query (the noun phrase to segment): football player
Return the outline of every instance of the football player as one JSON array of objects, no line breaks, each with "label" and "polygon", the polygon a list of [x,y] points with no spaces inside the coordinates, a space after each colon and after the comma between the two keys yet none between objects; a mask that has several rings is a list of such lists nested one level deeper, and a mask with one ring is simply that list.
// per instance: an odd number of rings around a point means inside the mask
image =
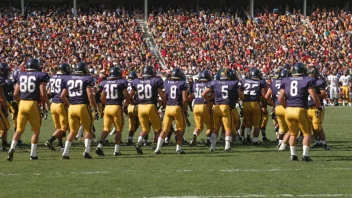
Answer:
[{"label": "football player", "polygon": [[303,146],[303,153],[302,160],[306,162],[312,161],[308,153],[309,149],[312,130],[310,121],[308,118],[308,114],[307,110],[308,106],[308,95],[311,96],[316,106],[316,116],[320,116],[322,109],[319,99],[315,91],[315,79],[311,77],[307,76],[307,72],[306,68],[303,63],[298,63],[293,66],[292,72],[292,77],[284,78],[281,83],[280,92],[278,99],[280,104],[286,107],[285,112],[285,119],[289,129],[290,133],[290,139],[289,141],[292,161],[298,161],[298,158],[296,154],[296,138],[299,132],[298,127],[302,132],[304,137],[302,142]]},{"label": "football player", "polygon": [[[104,127],[103,131],[101,135],[101,139],[98,145],[96,150],[96,154],[100,156],[105,156],[102,148],[103,144],[111,129],[112,123],[115,127],[116,132],[115,135],[115,145],[114,156],[118,156],[121,155],[120,150],[121,134],[123,127],[124,122],[124,118],[123,113],[125,108],[127,112],[127,108],[130,102],[129,95],[127,89],[128,84],[127,80],[122,78],[122,70],[118,67],[112,67],[110,71],[108,80],[105,80],[100,83],[100,89],[102,89],[101,96],[101,102],[105,105],[104,120]],[[122,104],[125,99],[124,107],[122,110]]]},{"label": "football player", "polygon": [[351,76],[349,74],[349,70],[345,70],[344,75],[340,77],[339,82],[342,83],[342,94],[343,102],[343,106],[347,105],[349,101],[349,92],[351,80]]},{"label": "football player", "polygon": [[[270,98],[274,101],[275,113],[279,127],[279,131],[278,138],[279,139],[278,146],[280,147],[280,151],[282,146],[283,150],[286,148],[287,143],[285,140],[283,144],[284,135],[288,133],[288,128],[287,124],[285,120],[285,108],[279,103],[278,98],[280,91],[281,84],[282,80],[286,77],[288,77],[291,75],[289,70],[286,68],[284,68],[279,71],[279,77],[276,79],[272,79],[272,81],[269,89],[265,97],[268,102]],[[289,136],[289,134],[286,139],[288,140]]]},{"label": "football player", "polygon": [[210,94],[213,90],[215,94],[215,104],[213,118],[214,125],[214,129],[210,138],[211,146],[210,150],[211,152],[215,151],[216,142],[219,131],[223,124],[225,132],[225,151],[229,152],[231,149],[230,145],[232,141],[232,130],[238,128],[234,124],[231,108],[231,101],[238,101],[238,97],[239,81],[233,81],[234,77],[233,69],[222,68],[219,72],[220,76],[220,80],[216,80],[209,83],[208,88],[204,91],[202,95],[204,99],[208,102],[210,101],[209,92]]},{"label": "football player", "polygon": [[74,139],[79,129],[81,124],[85,132],[84,136],[85,140],[85,150],[83,154],[84,159],[91,159],[90,151],[90,147],[92,139],[92,130],[93,120],[91,111],[95,113],[95,115],[99,115],[96,104],[95,99],[93,92],[93,87],[95,83],[93,77],[89,75],[88,67],[86,63],[80,62],[75,66],[73,75],[68,76],[63,80],[62,85],[62,89],[61,98],[68,107],[68,118],[69,122],[70,132],[66,139],[65,147],[62,155],[62,159],[70,159],[69,154],[69,150]]},{"label": "football player", "polygon": [[262,111],[265,111],[265,108],[262,109],[260,103],[261,97],[265,97],[265,89],[266,83],[260,79],[260,71],[256,68],[251,68],[249,72],[249,78],[244,79],[243,78],[241,82],[240,93],[241,100],[243,101],[243,113],[244,119],[243,124],[244,124],[247,137],[247,142],[250,142],[250,137],[252,125],[254,127],[253,136],[253,145],[259,145],[258,138],[260,130],[261,118]]},{"label": "football player", "polygon": [[196,126],[193,133],[193,137],[189,145],[192,146],[196,146],[196,144],[197,136],[202,132],[204,124],[205,124],[207,128],[206,133],[207,138],[211,137],[212,128],[213,130],[212,115],[212,106],[206,102],[202,96],[202,94],[205,90],[207,87],[208,83],[210,83],[212,79],[212,76],[210,71],[208,70],[204,70],[199,74],[199,78],[197,82],[193,84],[193,92],[191,95],[192,98],[194,98],[194,109],[193,111],[195,124]]},{"label": "football player", "polygon": [[[132,145],[133,143],[133,138],[134,134],[137,130],[139,126],[138,113],[138,106],[135,104],[138,103],[138,97],[135,95],[132,99],[131,97],[131,102],[128,106],[128,110],[129,128],[129,133],[127,143],[127,145]],[[128,78],[128,87],[127,89],[129,93],[131,92],[132,88],[131,84],[134,79],[138,78],[137,73],[134,71],[133,71],[129,73]]]},{"label": "football player", "polygon": [[338,106],[338,94],[339,96],[338,87],[338,83],[337,72],[335,71],[330,75],[328,76],[328,80],[330,87],[330,99],[331,99],[334,106]]},{"label": "football player", "polygon": [[160,150],[162,145],[170,130],[171,125],[173,120],[175,121],[176,125],[176,132],[175,130],[176,138],[176,153],[183,154],[186,153],[182,150],[182,146],[184,131],[186,126],[185,115],[187,113],[188,99],[188,87],[186,81],[182,79],[182,72],[180,68],[175,68],[172,72],[170,79],[164,82],[164,86],[167,102],[163,120],[163,130],[158,138],[157,147],[155,151],[156,154],[161,154]]},{"label": "football player", "polygon": [[[324,150],[330,150],[326,142],[325,134],[323,130],[322,125],[324,118],[324,108],[318,116],[316,113],[316,109],[317,111],[316,105],[312,99],[311,96],[308,96],[308,116],[312,123],[314,136],[315,136],[315,143],[312,148],[319,148],[323,145]],[[326,87],[326,83],[325,79],[320,76],[319,71],[316,67],[310,67],[308,70],[308,75],[316,79],[315,85],[315,89],[318,96],[320,100],[320,103],[323,104],[323,99],[327,98]]]},{"label": "football player", "polygon": [[[262,133],[262,141],[269,141],[269,140],[266,136],[266,129],[269,118],[269,114],[267,108],[267,103],[264,97],[261,97],[261,103],[260,101],[261,107],[261,116],[262,118],[260,126],[260,130]],[[261,77],[261,78],[264,84],[264,88],[265,92],[266,93],[269,88],[270,84],[269,80],[270,81],[271,81],[269,77],[265,76]]]},{"label": "football player", "polygon": [[166,101],[164,92],[162,91],[163,87],[163,81],[159,78],[154,78],[155,74],[153,66],[145,66],[143,70],[142,78],[134,79],[131,84],[132,88],[130,95],[130,99],[137,95],[138,101],[138,116],[141,126],[142,130],[138,138],[136,145],[136,150],[138,154],[143,154],[141,147],[144,141],[144,137],[148,135],[150,131],[150,123],[154,129],[155,135],[155,139],[160,135],[161,127],[161,123],[160,118],[157,111],[158,95],[161,97],[162,102],[162,106],[165,107],[165,101]]},{"label": "football player", "polygon": [[[234,96],[233,94],[231,101],[230,99],[230,104],[232,116],[233,118],[234,126],[232,130],[233,137],[236,137],[236,133],[238,129],[239,130],[241,122],[240,120],[240,116],[238,112],[237,113],[236,105],[238,104],[240,107],[241,110],[241,107],[239,103],[239,97],[238,92],[233,92]],[[233,70],[232,80],[231,78],[231,80],[235,81],[239,81],[236,70]]]},{"label": "football player", "polygon": [[10,124],[8,118],[8,106],[5,92],[8,90],[6,89],[7,85],[6,80],[7,80],[10,69],[7,63],[1,63],[0,66],[0,102],[1,106],[0,117],[0,133],[2,141],[2,144],[0,150],[5,152],[6,151],[7,141],[7,134],[10,127]]},{"label": "football player", "polygon": [[63,147],[62,139],[68,127],[68,118],[67,107],[61,99],[61,91],[62,93],[61,85],[65,78],[65,76],[70,75],[71,71],[70,70],[70,65],[67,63],[63,63],[59,65],[57,73],[51,77],[50,82],[50,90],[52,99],[51,108],[52,119],[53,119],[55,130],[53,134],[45,143],[45,144],[50,150],[55,151],[55,149],[53,145],[53,142],[57,139],[58,139],[60,148],[64,148]]},{"label": "football player", "polygon": [[[14,154],[17,143],[25,129],[27,122],[29,121],[33,133],[31,141],[31,145],[30,160],[37,160],[38,158],[36,150],[40,132],[41,122],[41,112],[39,108],[40,101],[43,101],[45,104],[49,104],[46,88],[47,83],[50,79],[49,74],[40,71],[40,63],[38,59],[30,59],[25,66],[27,71],[18,73],[16,81],[17,81],[14,92],[14,96],[18,102],[21,101],[19,105],[19,110],[17,120],[17,129],[13,137],[10,150],[9,149],[7,160],[12,161],[14,157]],[[47,105],[49,109],[51,106]]]}]

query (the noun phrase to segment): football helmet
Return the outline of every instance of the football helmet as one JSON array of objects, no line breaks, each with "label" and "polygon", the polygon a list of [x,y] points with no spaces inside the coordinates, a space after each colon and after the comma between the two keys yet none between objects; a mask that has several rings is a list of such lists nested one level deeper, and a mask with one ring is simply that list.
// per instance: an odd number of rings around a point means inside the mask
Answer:
[{"label": "football helmet", "polygon": [[206,70],[202,71],[199,75],[199,81],[204,82],[204,81],[207,82],[212,80],[212,75],[210,71],[209,70]]},{"label": "football helmet", "polygon": [[220,80],[231,80],[233,77],[233,71],[232,69],[222,68],[219,72],[220,76]]},{"label": "football helmet", "polygon": [[182,70],[179,68],[174,68],[176,69],[172,69],[174,70],[172,71],[170,79],[178,80],[182,80],[183,79]]},{"label": "football helmet", "polygon": [[25,66],[26,70],[31,71],[40,71],[40,61],[37,59],[31,59],[28,61],[27,62]]},{"label": "football helmet", "polygon": [[135,71],[131,71],[128,76],[128,80],[133,80],[137,78],[138,78],[138,76],[136,72]]},{"label": "football helmet", "polygon": [[70,66],[68,63],[63,63],[59,65],[58,70],[62,72],[62,74],[66,75],[70,75],[71,71]]},{"label": "football helmet", "polygon": [[294,65],[292,71],[292,75],[295,76],[306,76],[307,74],[307,70],[304,64],[302,63],[298,63]]},{"label": "football helmet", "polygon": [[87,64],[83,62],[78,63],[75,67],[74,72],[76,74],[81,74],[85,75],[89,74],[89,72]]},{"label": "football helmet", "polygon": [[155,74],[154,67],[150,66],[145,66],[143,70],[143,77],[146,78],[150,78],[154,77]]},{"label": "football helmet", "polygon": [[120,68],[118,67],[112,67],[109,72],[109,77],[112,78],[121,78],[122,76],[122,72]]},{"label": "football helmet", "polygon": [[0,66],[0,76],[3,77],[7,78],[9,74],[10,69],[7,63],[1,63]]}]

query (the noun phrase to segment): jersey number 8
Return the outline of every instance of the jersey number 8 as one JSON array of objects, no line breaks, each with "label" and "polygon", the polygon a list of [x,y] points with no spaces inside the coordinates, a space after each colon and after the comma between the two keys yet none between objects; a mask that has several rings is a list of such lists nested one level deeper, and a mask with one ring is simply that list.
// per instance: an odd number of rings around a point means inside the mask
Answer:
[{"label": "jersey number 8", "polygon": [[28,92],[33,93],[35,90],[35,83],[36,79],[35,76],[21,76],[20,79],[20,91],[23,92]]}]

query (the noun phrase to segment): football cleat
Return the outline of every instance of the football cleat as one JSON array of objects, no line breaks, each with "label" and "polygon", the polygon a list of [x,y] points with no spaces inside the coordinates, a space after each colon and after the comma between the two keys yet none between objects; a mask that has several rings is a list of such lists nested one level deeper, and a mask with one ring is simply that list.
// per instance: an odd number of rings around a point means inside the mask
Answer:
[{"label": "football cleat", "polygon": [[246,140],[247,144],[251,144],[252,141],[249,135],[246,137]]},{"label": "football cleat", "polygon": [[10,149],[8,153],[7,161],[13,161],[14,155],[15,150],[14,149]]},{"label": "football cleat", "polygon": [[120,156],[121,154],[121,152],[114,152],[114,156]]},{"label": "football cleat", "polygon": [[85,152],[83,153],[84,159],[92,159],[92,157],[89,153]]},{"label": "football cleat", "polygon": [[97,147],[95,152],[98,156],[102,156],[102,157],[106,155],[104,153],[102,149],[102,148]]},{"label": "football cleat", "polygon": [[64,150],[64,146],[61,146],[60,149],[61,152],[65,151]]},{"label": "football cleat", "polygon": [[302,161],[307,162],[314,161],[308,156],[302,156],[301,160],[302,158]]},{"label": "football cleat", "polygon": [[7,150],[5,146],[1,146],[0,151],[4,152],[8,151]]},{"label": "football cleat", "polygon": [[326,151],[330,150],[330,149],[327,144],[324,144],[323,147],[325,151],[326,149]]},{"label": "football cleat", "polygon": [[38,156],[30,156],[30,160],[38,160]]},{"label": "football cleat", "polygon": [[153,153],[157,154],[161,154],[161,151],[159,150],[155,150],[155,152]]},{"label": "football cleat", "polygon": [[137,144],[139,143],[135,144],[135,149],[136,147],[137,154],[142,155],[143,153],[143,152],[140,145]]},{"label": "football cleat", "polygon": [[62,156],[62,160],[69,160],[71,158],[68,156]]},{"label": "football cleat", "polygon": [[321,148],[323,145],[320,143],[316,143],[311,147],[314,148]]},{"label": "football cleat", "polygon": [[270,141],[265,135],[262,139],[263,142],[269,142]]},{"label": "football cleat", "polygon": [[252,145],[255,146],[259,146],[260,145],[259,142],[252,142]]},{"label": "football cleat", "polygon": [[227,149],[225,149],[225,152],[231,152],[231,148]]},{"label": "football cleat", "polygon": [[196,143],[197,135],[194,134],[192,139],[189,145],[190,146],[196,146]]},{"label": "football cleat", "polygon": [[179,154],[186,154],[185,151],[181,150],[177,150],[176,153]]},{"label": "football cleat", "polygon": [[215,149],[210,149],[210,152],[215,152]]},{"label": "football cleat", "polygon": [[45,145],[50,149],[48,150],[55,151],[55,149],[52,143],[53,142],[50,142],[49,140],[45,142]]},{"label": "football cleat", "polygon": [[128,140],[126,144],[126,146],[132,146],[133,144],[132,140]]},{"label": "football cleat", "polygon": [[295,155],[291,155],[291,161],[299,161],[298,157]]},{"label": "football cleat", "polygon": [[211,146],[211,144],[210,139],[207,139],[205,143],[205,146]]}]

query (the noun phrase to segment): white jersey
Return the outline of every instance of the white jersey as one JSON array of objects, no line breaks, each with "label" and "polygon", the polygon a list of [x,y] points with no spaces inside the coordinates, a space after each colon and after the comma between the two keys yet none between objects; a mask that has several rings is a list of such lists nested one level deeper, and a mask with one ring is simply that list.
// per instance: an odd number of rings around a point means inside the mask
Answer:
[{"label": "white jersey", "polygon": [[337,87],[338,85],[338,79],[336,75],[329,75],[328,77],[328,81],[330,85],[330,87]]},{"label": "white jersey", "polygon": [[349,86],[351,80],[351,76],[349,75],[345,76],[341,76],[339,80],[342,84],[342,86]]}]

